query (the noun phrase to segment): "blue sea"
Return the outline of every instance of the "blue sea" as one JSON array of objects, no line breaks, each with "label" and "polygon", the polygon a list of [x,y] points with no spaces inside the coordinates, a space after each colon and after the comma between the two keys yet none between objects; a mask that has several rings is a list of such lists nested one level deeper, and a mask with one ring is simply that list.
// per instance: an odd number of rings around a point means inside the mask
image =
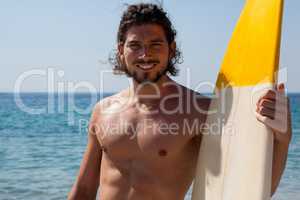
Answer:
[{"label": "blue sea", "polygon": [[[62,94],[56,94],[52,96],[45,93],[23,93],[17,96],[11,93],[0,93],[0,200],[38,200],[42,199],[53,200],[59,200],[66,199],[68,193],[71,187],[74,182],[87,141],[86,127],[89,119],[92,106],[96,101],[111,94],[98,95],[82,94]],[[289,151],[286,169],[276,194],[273,198],[275,200],[293,200],[300,199],[300,94],[289,94],[291,100],[293,136]],[[190,199],[190,191],[187,195],[186,200]]]}]

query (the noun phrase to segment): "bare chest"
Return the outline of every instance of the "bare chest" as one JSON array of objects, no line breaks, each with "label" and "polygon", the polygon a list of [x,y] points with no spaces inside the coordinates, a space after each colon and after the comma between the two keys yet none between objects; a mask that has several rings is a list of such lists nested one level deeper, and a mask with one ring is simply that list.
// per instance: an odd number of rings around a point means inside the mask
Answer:
[{"label": "bare chest", "polygon": [[[137,115],[127,115],[126,114],[112,115],[104,118],[101,123],[101,130],[98,135],[98,138],[104,151],[109,155],[115,157],[120,157],[130,159],[147,156],[148,158],[165,157],[170,157],[175,156],[193,138],[197,132],[195,128],[195,122],[186,116],[151,115],[150,116],[144,115],[141,116]],[[196,123],[201,123],[200,121]]]}]

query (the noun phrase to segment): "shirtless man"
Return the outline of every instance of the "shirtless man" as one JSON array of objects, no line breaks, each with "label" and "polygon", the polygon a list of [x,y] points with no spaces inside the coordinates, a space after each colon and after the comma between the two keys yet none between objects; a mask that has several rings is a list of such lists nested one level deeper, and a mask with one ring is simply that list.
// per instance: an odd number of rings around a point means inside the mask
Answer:
[{"label": "shirtless man", "polygon": [[[175,67],[179,60],[180,53],[176,47],[175,38],[176,34],[165,12],[158,6],[151,4],[137,4],[128,6],[121,19],[118,35],[118,52],[116,56],[115,70],[125,72],[132,80],[133,85],[115,95],[106,98],[96,104],[91,117],[89,127],[88,142],[76,181],[69,195],[68,200],[94,200],[99,186],[100,192],[100,199],[107,200],[183,200],[193,180],[201,137],[201,131],[206,118],[206,111],[211,100],[171,80],[168,75],[175,75],[177,71]],[[274,117],[275,95],[280,96],[281,102],[286,102],[287,98],[284,94],[281,84],[279,91],[268,91],[257,103],[257,118],[268,126],[273,129],[275,140],[274,150],[272,186],[272,194],[275,192],[284,169],[291,135],[290,118],[280,120],[281,124],[288,124],[288,130],[281,132],[267,120]],[[288,102],[275,105],[285,111],[289,114]]]}]

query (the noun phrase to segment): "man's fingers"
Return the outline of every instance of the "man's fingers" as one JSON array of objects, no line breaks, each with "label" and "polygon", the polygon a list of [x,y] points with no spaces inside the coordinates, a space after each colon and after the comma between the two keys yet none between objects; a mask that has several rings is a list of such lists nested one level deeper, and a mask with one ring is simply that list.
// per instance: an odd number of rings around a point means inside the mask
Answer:
[{"label": "man's fingers", "polygon": [[275,117],[275,111],[274,109],[270,109],[266,107],[259,107],[257,111],[258,113],[262,115],[271,118],[269,119],[274,119]]},{"label": "man's fingers", "polygon": [[275,110],[275,101],[274,101],[267,99],[262,99],[258,105],[259,106],[266,107],[270,109]]},{"label": "man's fingers", "polygon": [[265,116],[264,116],[257,112],[255,112],[256,118],[261,122],[267,125],[271,124],[271,120],[272,122],[273,120]]},{"label": "man's fingers", "polygon": [[268,90],[264,95],[260,97],[256,105],[258,106],[259,105],[265,100],[270,100],[267,102],[271,102],[272,101],[277,103],[278,104],[286,104],[286,97],[284,92],[286,91],[283,89],[281,89],[281,91]]},{"label": "man's fingers", "polygon": [[260,98],[262,99],[266,99],[275,100],[276,98],[276,92],[273,90],[269,90]]},{"label": "man's fingers", "polygon": [[277,113],[282,113],[286,112],[287,109],[288,99],[283,100],[279,101],[276,101],[272,100],[274,101],[267,99],[262,99],[257,105],[257,109],[255,110],[257,110],[261,107],[265,107],[269,109],[277,111],[275,112]]}]

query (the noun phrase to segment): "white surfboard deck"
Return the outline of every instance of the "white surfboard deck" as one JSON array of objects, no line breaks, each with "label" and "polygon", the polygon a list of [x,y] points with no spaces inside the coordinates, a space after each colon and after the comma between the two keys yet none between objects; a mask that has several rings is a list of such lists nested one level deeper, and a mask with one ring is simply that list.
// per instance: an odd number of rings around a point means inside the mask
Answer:
[{"label": "white surfboard deck", "polygon": [[215,114],[208,114],[207,121],[207,130],[204,130],[199,153],[195,179],[193,185],[192,196],[192,200],[267,200],[271,198],[272,157],[273,146],[273,134],[266,126],[257,120],[255,116],[256,104],[257,101],[264,91],[262,88],[267,89],[273,88],[276,80],[276,72],[278,68],[281,25],[283,4],[283,0],[248,0],[243,11],[231,40],[218,76],[217,85],[215,91],[215,96],[210,104],[210,111]]}]

